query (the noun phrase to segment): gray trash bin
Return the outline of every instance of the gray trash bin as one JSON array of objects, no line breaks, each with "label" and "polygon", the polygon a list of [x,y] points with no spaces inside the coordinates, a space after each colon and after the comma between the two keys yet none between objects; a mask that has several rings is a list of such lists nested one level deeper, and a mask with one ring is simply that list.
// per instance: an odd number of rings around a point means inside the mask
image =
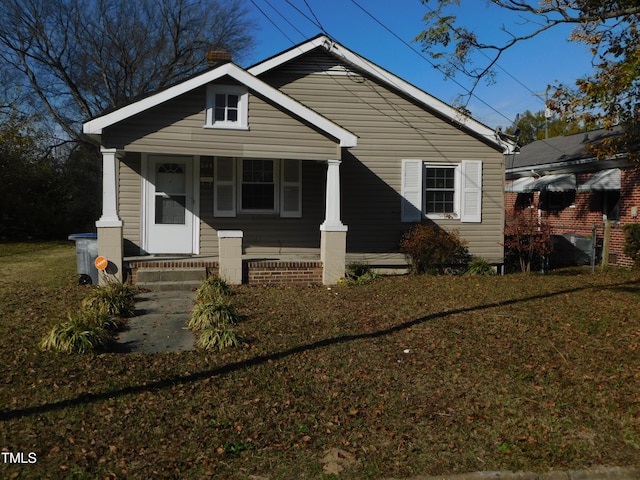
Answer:
[{"label": "gray trash bin", "polygon": [[95,260],[98,255],[97,233],[79,233],[70,235],[67,239],[74,241],[76,246],[77,266],[77,271],[79,275],[79,285],[85,285],[90,284],[97,285],[99,280],[97,268],[95,266]]}]

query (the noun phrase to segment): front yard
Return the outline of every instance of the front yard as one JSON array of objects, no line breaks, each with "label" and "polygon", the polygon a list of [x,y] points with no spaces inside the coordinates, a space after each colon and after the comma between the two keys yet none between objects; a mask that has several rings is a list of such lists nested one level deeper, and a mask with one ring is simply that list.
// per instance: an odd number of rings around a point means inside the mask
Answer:
[{"label": "front yard", "polygon": [[640,275],[624,271],[592,274],[574,270],[545,276],[461,277],[436,276],[388,277],[360,286],[289,288],[235,287],[233,301],[245,318],[236,330],[248,340],[244,347],[221,353],[195,351],[177,354],[135,355],[118,354],[78,355],[43,353],[36,348],[41,337],[86,295],[87,287],[76,286],[74,246],[63,245],[0,246],[0,357],[3,369],[0,397],[0,450],[23,454],[24,464],[0,464],[1,478],[249,478],[253,475],[271,478],[318,478],[343,466],[338,478],[355,479],[428,475],[486,470],[526,470],[575,469],[599,465],[640,466]]}]

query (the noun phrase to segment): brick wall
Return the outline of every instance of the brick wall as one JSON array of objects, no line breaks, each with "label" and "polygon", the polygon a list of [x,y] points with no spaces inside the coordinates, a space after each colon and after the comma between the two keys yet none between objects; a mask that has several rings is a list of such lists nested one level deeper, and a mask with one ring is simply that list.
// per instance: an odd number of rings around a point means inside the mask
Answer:
[{"label": "brick wall", "polygon": [[139,268],[183,268],[187,267],[200,268],[206,268],[207,276],[212,275],[217,275],[219,271],[219,266],[217,261],[200,261],[168,260],[148,261],[130,261],[126,263],[129,269],[129,278],[134,286],[137,279],[137,272]]},{"label": "brick wall", "polygon": [[322,262],[291,262],[269,261],[256,261],[247,263],[248,284],[300,284],[304,285],[313,284],[322,284]]},{"label": "brick wall", "polygon": [[[592,235],[592,230],[594,223],[596,225],[598,238],[603,238],[604,233],[602,192],[576,192],[574,204],[557,210],[541,209],[540,218],[551,225],[553,234],[574,234],[588,237]],[[628,223],[640,223],[640,217],[631,215],[635,206],[640,214],[640,169],[634,168],[622,169],[621,176],[620,207],[620,222],[612,222],[609,253],[609,265],[624,267],[632,267],[633,261],[623,253],[624,241],[623,226]],[[505,193],[505,202],[507,215],[514,210],[519,194],[511,193]],[[576,180],[578,185],[584,182],[591,174],[587,173],[576,174]],[[541,204],[541,193],[536,191],[533,195],[533,202],[534,208]]]}]

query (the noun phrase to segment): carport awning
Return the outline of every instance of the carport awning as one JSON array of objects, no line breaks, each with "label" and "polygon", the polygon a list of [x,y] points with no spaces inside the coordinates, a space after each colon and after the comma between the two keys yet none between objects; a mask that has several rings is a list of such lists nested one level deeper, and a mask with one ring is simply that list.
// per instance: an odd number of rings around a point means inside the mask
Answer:
[{"label": "carport awning", "polygon": [[621,170],[616,168],[617,169],[612,169],[604,170],[594,173],[586,182],[579,186],[578,191],[601,191],[620,190],[621,186]]},{"label": "carport awning", "polygon": [[576,189],[576,179],[574,174],[552,174],[541,177],[532,185],[531,190],[558,192],[568,191]]},{"label": "carport awning", "polygon": [[505,185],[505,192],[512,193],[518,193],[531,192],[532,190],[531,186],[536,182],[536,179],[532,177],[523,177],[518,179],[517,179],[510,183]]}]

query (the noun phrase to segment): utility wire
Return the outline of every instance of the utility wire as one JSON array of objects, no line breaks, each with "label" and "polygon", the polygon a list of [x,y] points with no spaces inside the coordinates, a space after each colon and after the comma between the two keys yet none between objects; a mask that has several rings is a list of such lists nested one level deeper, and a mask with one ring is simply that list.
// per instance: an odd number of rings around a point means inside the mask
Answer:
[{"label": "utility wire", "polygon": [[307,1],[308,0],[304,0],[304,2],[307,7],[311,13],[312,17],[313,16],[322,32],[328,35],[327,31],[324,28],[316,15],[311,7]]},{"label": "utility wire", "polygon": [[[495,66],[504,73],[535,97],[541,99],[540,95],[536,93],[532,90],[519,79],[513,75],[507,70],[496,62]],[[454,26],[451,22],[447,22],[447,26],[452,29],[455,33],[459,33],[459,29]],[[490,56],[482,49],[478,48],[478,52],[485,56],[488,60],[492,60]],[[427,3],[423,4],[432,12],[430,13],[436,13],[434,9],[430,7]],[[436,16],[441,20],[444,19],[439,15]],[[546,101],[545,104],[546,107]]]},{"label": "utility wire", "polygon": [[440,67],[429,60],[423,53],[419,51],[393,31],[385,24],[363,7],[355,0],[350,0],[368,16],[382,27],[388,32],[428,63],[435,69],[444,75],[465,91],[467,95],[476,99],[485,106],[511,123],[512,123],[512,120],[479,97],[449,74],[441,69]]},{"label": "utility wire", "polygon": [[283,36],[293,44],[295,45],[296,43],[271,19],[269,15],[268,15],[259,7],[255,1],[256,0],[250,0],[251,2],[260,12]]},{"label": "utility wire", "polygon": [[[286,22],[301,36],[303,40],[306,38],[306,35],[300,30],[284,15],[269,2],[269,0],[264,0],[267,5],[273,10]],[[270,18],[268,19],[273,23]]]},{"label": "utility wire", "polygon": [[317,18],[315,21],[309,17],[306,13],[302,11],[294,4],[289,0],[285,0],[287,4],[288,4],[307,20],[322,31],[324,31],[323,27],[322,26],[318,21],[317,23]]}]

